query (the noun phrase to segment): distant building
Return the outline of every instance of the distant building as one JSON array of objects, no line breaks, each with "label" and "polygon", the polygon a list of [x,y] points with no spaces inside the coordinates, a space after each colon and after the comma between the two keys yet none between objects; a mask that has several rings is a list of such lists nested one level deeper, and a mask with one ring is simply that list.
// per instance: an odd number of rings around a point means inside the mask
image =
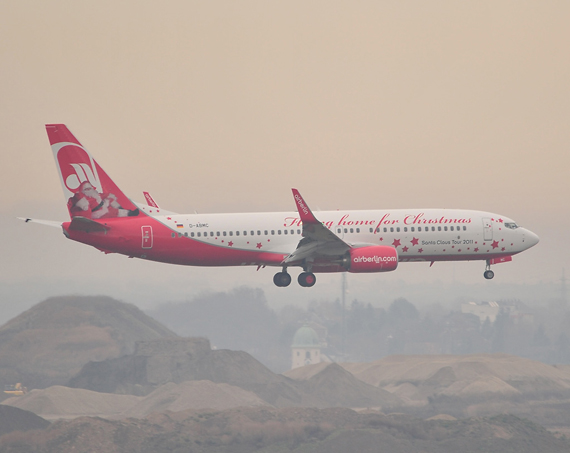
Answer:
[{"label": "distant building", "polygon": [[465,314],[473,314],[479,317],[480,321],[483,322],[488,318],[492,324],[501,310],[509,315],[509,316],[515,324],[521,323],[530,324],[534,323],[534,316],[526,306],[521,301],[503,301],[499,304],[498,302],[471,302],[462,304],[461,308],[461,312]]},{"label": "distant building", "polygon": [[307,365],[319,363],[321,362],[321,344],[318,336],[314,329],[306,325],[297,330],[294,336],[292,346],[292,369],[293,369]]},{"label": "distant building", "polygon": [[500,305],[496,302],[483,302],[477,303],[475,302],[463,303],[461,307],[461,312],[465,314],[473,314],[479,317],[480,321],[483,322],[488,318],[492,324],[495,320],[500,310]]}]

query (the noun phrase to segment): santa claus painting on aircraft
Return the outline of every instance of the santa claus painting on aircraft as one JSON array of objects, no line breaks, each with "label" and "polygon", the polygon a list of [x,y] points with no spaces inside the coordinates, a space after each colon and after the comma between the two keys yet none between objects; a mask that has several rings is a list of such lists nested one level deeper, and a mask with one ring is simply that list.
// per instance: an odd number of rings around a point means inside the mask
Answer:
[{"label": "santa claus painting on aircraft", "polygon": [[94,219],[98,219],[116,217],[124,217],[137,215],[137,212],[123,209],[117,200],[117,197],[111,193],[99,193],[89,181],[83,181],[79,186],[77,191],[68,201],[68,207],[71,217],[79,216]]}]

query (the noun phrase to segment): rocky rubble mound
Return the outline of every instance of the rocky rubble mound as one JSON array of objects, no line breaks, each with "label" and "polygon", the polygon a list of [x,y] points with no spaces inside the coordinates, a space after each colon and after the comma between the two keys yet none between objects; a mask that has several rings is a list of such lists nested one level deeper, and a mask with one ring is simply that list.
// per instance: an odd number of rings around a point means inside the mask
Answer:
[{"label": "rocky rubble mound", "polygon": [[284,373],[284,375],[297,381],[304,391],[328,402],[330,406],[360,408],[381,407],[388,408],[402,405],[402,400],[398,397],[385,390],[372,386],[361,381],[337,364],[323,362],[323,363],[301,367]]},{"label": "rocky rubble mound", "polygon": [[100,393],[82,389],[73,389],[62,386],[54,386],[46,389],[35,389],[23,396],[10,398],[2,402],[2,405],[16,407],[31,412],[49,420],[61,418],[73,418],[81,416],[91,416],[110,417],[117,416],[140,402],[141,397],[129,395],[119,395]]},{"label": "rocky rubble mound", "polygon": [[309,379],[302,381],[273,373],[250,355],[242,351],[218,350],[211,350],[209,342],[205,339],[195,338],[157,340],[137,343],[134,354],[115,359],[89,363],[68,383],[71,387],[88,389],[100,392],[145,395],[170,382],[177,383],[188,381],[204,380],[231,385],[253,393],[267,404],[277,407],[301,406],[330,407],[344,405],[351,407],[393,407],[401,403],[400,399],[384,391],[365,384],[354,377],[336,364],[316,374]]},{"label": "rocky rubble mound", "polygon": [[24,431],[47,428],[50,424],[50,422],[31,412],[14,407],[0,405],[0,436],[15,431]]},{"label": "rocky rubble mound", "polygon": [[0,408],[12,407],[27,410],[48,420],[65,419],[70,419],[82,416],[87,416],[117,419],[130,417],[137,418],[143,418],[152,413],[168,411],[178,412],[193,409],[205,409],[222,410],[242,406],[260,406],[268,404],[254,394],[243,389],[225,384],[218,384],[208,381],[190,381],[179,384],[170,383],[160,387],[146,397],[101,393],[88,390],[56,386],[40,390],[33,390],[29,393],[20,397],[13,397],[3,402]]},{"label": "rocky rubble mound", "polygon": [[382,388],[399,396],[409,403],[424,402],[435,396],[462,397],[468,398],[477,395],[493,394],[502,396],[570,393],[570,373],[563,367],[556,367],[532,360],[505,354],[474,354],[470,355],[401,355],[391,356],[369,363],[348,363],[341,365],[360,380],[374,386]]},{"label": "rocky rubble mound", "polygon": [[519,453],[557,453],[570,451],[570,444],[566,438],[558,438],[540,426],[513,416],[504,416],[459,420],[436,420],[426,421],[398,415],[385,415],[373,412],[360,414],[348,409],[322,409],[298,408],[276,409],[259,407],[255,408],[238,408],[220,412],[200,411],[154,414],[144,419],[125,419],[117,421],[84,417],[69,421],[58,421],[45,430],[0,437],[0,451],[33,451],[39,453],[56,452],[60,453],[115,452],[119,451],[165,453],[177,452],[212,453],[243,453],[255,451],[290,451],[320,453],[345,453],[352,450],[362,453],[384,451],[395,453],[416,453],[423,452],[454,453],[496,452],[515,451]]},{"label": "rocky rubble mound", "polygon": [[0,381],[10,385],[20,381],[29,388],[45,388],[50,386],[64,384],[82,368],[88,361],[98,361],[133,353],[136,341],[163,338],[176,338],[175,334],[133,305],[120,302],[108,297],[67,296],[47,299],[14,318],[0,328]]}]

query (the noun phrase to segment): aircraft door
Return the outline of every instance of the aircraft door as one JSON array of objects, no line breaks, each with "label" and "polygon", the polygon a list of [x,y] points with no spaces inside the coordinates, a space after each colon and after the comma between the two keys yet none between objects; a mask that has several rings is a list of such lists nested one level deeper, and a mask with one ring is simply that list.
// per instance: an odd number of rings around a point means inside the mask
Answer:
[{"label": "aircraft door", "polygon": [[492,241],[493,239],[493,224],[491,219],[489,218],[484,218],[482,219],[483,223],[484,239],[486,241]]},{"label": "aircraft door", "polygon": [[153,245],[153,236],[152,227],[150,226],[143,226],[141,227],[142,233],[142,249],[151,249]]}]

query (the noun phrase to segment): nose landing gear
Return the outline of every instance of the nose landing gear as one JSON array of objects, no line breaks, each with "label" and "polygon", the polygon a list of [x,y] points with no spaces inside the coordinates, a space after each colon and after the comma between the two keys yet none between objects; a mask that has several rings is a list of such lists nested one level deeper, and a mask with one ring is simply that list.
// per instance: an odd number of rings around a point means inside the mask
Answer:
[{"label": "nose landing gear", "polygon": [[494,275],[494,272],[490,269],[490,265],[488,261],[487,260],[486,269],[483,275],[484,275],[484,278],[488,280],[493,279]]}]

